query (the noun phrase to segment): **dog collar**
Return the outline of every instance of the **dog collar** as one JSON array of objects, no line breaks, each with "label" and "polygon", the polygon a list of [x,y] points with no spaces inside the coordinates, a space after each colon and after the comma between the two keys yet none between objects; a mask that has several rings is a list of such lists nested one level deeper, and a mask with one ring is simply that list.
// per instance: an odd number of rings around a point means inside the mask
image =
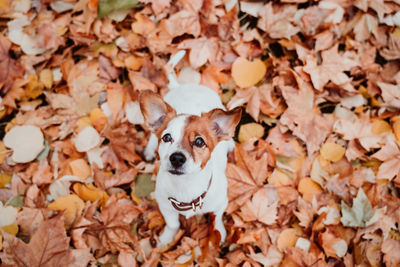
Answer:
[{"label": "dog collar", "polygon": [[211,177],[208,186],[205,192],[204,192],[198,197],[190,202],[180,202],[173,198],[174,197],[169,197],[168,199],[171,203],[171,204],[176,210],[181,211],[187,211],[191,209],[192,209],[195,213],[198,206],[200,210],[202,207],[204,202],[203,201],[210,187],[212,180],[212,175]]}]

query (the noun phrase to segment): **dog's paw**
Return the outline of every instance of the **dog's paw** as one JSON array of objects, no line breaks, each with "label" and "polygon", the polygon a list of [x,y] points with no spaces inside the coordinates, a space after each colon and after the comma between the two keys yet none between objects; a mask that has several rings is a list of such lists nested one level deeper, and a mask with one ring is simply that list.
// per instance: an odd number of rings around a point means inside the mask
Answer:
[{"label": "dog's paw", "polygon": [[161,248],[166,246],[174,240],[175,235],[177,231],[177,229],[173,229],[168,227],[165,227],[163,232],[159,237],[159,241],[157,245],[158,247],[162,247]]}]

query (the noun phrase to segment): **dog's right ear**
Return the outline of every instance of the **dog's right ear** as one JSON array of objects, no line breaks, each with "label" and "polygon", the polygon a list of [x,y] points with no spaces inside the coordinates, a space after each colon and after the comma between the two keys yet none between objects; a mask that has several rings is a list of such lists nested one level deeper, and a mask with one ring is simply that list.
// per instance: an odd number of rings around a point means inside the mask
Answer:
[{"label": "dog's right ear", "polygon": [[160,95],[155,93],[151,91],[142,91],[139,95],[139,100],[141,111],[143,115],[146,124],[148,128],[152,131],[156,133],[160,131],[172,117],[174,117],[176,113],[174,109],[162,99]]}]

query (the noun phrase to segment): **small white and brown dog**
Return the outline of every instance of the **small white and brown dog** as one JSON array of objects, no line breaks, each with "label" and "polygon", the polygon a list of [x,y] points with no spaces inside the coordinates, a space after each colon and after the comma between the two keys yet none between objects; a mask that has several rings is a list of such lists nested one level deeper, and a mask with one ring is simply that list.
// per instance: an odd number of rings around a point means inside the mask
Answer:
[{"label": "small white and brown dog", "polygon": [[207,87],[196,84],[179,84],[173,69],[186,53],[182,50],[169,59],[170,70],[168,74],[169,82],[169,92],[162,98],[157,94],[150,91],[142,92],[139,97],[140,106],[147,127],[153,132],[145,151],[145,157],[148,159],[152,158],[157,146],[160,159],[160,166],[156,180],[155,196],[161,212],[167,224],[159,238],[159,245],[163,246],[173,241],[179,227],[179,213],[188,218],[196,214],[202,214],[211,212],[215,214],[215,227],[221,235],[221,242],[225,242],[226,232],[222,219],[222,215],[228,204],[227,191],[227,181],[225,173],[228,152],[233,150],[234,144],[232,138],[241,116],[241,109],[237,108],[230,111],[226,111],[217,93]]}]

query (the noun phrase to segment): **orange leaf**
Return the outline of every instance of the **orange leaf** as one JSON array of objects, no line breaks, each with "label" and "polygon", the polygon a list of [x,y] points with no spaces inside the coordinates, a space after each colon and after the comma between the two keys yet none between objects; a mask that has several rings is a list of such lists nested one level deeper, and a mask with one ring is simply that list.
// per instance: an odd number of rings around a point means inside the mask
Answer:
[{"label": "orange leaf", "polygon": [[318,184],[310,178],[304,178],[300,180],[298,187],[298,191],[303,195],[303,199],[311,203],[314,196],[315,196],[321,193],[323,191],[322,190]]},{"label": "orange leaf", "polygon": [[72,172],[73,175],[78,177],[82,179],[84,179],[88,178],[91,174],[91,170],[89,166],[85,160],[83,159],[78,159],[71,161],[69,164],[71,168]]},{"label": "orange leaf", "polygon": [[236,84],[240,87],[244,87],[244,88],[252,86],[256,84],[263,78],[266,73],[266,67],[264,63],[259,59],[255,59],[254,61],[250,61],[242,57],[238,57],[234,62],[232,66],[232,76]]},{"label": "orange leaf", "polygon": [[102,204],[106,203],[109,197],[107,193],[104,191],[96,187],[92,184],[86,184],[76,183],[72,186],[73,190],[79,197],[85,201],[89,201],[94,202],[99,199],[100,199]]},{"label": "orange leaf", "polygon": [[296,242],[298,238],[301,233],[302,232],[297,229],[291,228],[287,228],[281,232],[277,240],[277,246],[280,251],[284,251],[286,248],[293,247],[296,245]]},{"label": "orange leaf", "polygon": [[80,215],[83,210],[84,206],[84,204],[83,200],[78,197],[78,196],[74,194],[64,196],[60,197],[56,200],[48,205],[49,209],[61,211],[65,211],[64,214],[66,221],[66,225],[71,225],[77,216]]}]

